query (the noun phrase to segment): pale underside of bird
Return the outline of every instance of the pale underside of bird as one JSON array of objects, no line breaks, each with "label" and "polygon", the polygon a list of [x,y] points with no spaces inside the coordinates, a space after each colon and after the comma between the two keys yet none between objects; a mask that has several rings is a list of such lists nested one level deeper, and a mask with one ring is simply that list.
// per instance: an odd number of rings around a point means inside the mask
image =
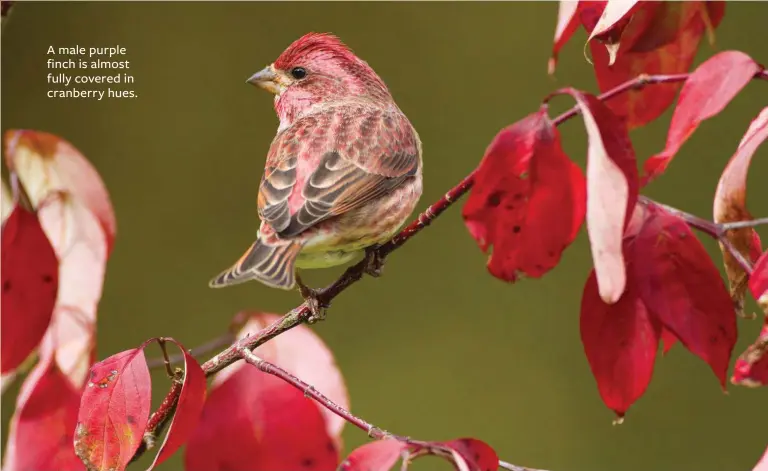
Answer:
[{"label": "pale underside of bird", "polygon": [[422,191],[422,164],[420,139],[407,118],[397,106],[382,81],[365,62],[359,59],[333,35],[309,33],[296,41],[272,64],[252,77],[249,82],[276,94],[275,107],[280,119],[280,127],[269,149],[258,195],[258,210],[261,222],[256,240],[235,264],[210,281],[210,287],[223,287],[254,280],[276,288],[291,289],[299,282],[303,294],[308,290],[296,275],[296,269],[326,268],[349,262],[367,248],[383,243],[391,238],[414,210]]}]

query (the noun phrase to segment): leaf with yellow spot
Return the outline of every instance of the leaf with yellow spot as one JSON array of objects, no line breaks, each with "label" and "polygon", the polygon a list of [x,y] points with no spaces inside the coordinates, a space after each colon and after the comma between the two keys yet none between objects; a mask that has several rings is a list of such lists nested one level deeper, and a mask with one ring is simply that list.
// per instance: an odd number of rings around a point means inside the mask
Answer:
[{"label": "leaf with yellow spot", "polygon": [[131,460],[142,441],[143,436],[149,416],[151,401],[151,381],[143,350],[149,341],[139,347],[116,354],[91,367],[89,380],[83,390],[74,441],[75,452],[89,471],[123,470]]}]

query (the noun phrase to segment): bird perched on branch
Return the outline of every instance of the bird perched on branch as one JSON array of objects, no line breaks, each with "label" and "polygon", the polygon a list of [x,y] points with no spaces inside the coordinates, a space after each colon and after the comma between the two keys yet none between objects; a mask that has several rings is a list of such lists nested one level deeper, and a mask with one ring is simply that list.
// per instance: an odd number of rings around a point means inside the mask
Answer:
[{"label": "bird perched on branch", "polygon": [[359,58],[334,35],[309,33],[292,43],[273,63],[249,78],[248,82],[275,94],[274,107],[281,123],[268,152],[258,194],[258,208],[261,224],[255,241],[234,265],[210,281],[210,287],[224,287],[255,279],[273,288],[292,289],[297,282],[305,299],[316,301],[316,292],[304,285],[296,273],[296,268],[322,268],[344,264],[368,248],[370,273],[375,275],[381,263],[370,249],[390,239],[412,212],[422,192],[422,151],[418,135],[407,118],[397,106],[385,84],[367,63]]}]

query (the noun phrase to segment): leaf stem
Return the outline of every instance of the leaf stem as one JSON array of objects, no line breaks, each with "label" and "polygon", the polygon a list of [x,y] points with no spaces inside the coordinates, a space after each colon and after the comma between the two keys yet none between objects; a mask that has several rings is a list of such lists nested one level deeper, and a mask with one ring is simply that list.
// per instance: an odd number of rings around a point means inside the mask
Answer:
[{"label": "leaf stem", "polygon": [[751,228],[759,226],[768,224],[768,217],[761,218],[750,220],[729,222],[720,224],[723,230],[727,231],[739,229],[744,228]]},{"label": "leaf stem", "polygon": [[164,338],[158,338],[157,342],[159,345],[163,355],[163,364],[169,377],[173,377],[174,376],[167,350],[166,346],[166,342]]},{"label": "leaf stem", "polygon": [[499,461],[499,468],[504,470],[513,471],[545,471],[540,469],[539,469],[520,466],[516,465],[500,460]]}]

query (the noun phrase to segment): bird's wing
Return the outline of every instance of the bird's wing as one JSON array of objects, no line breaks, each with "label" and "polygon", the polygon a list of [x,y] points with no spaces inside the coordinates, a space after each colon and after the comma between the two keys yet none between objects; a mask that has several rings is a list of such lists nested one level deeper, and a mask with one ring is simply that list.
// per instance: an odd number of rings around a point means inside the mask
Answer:
[{"label": "bird's wing", "polygon": [[260,217],[282,238],[293,238],[327,218],[345,213],[391,191],[419,171],[420,161],[420,146],[417,135],[405,116],[396,111],[390,112],[365,106],[333,107],[300,119],[276,137],[270,150],[260,188],[258,203]]}]

